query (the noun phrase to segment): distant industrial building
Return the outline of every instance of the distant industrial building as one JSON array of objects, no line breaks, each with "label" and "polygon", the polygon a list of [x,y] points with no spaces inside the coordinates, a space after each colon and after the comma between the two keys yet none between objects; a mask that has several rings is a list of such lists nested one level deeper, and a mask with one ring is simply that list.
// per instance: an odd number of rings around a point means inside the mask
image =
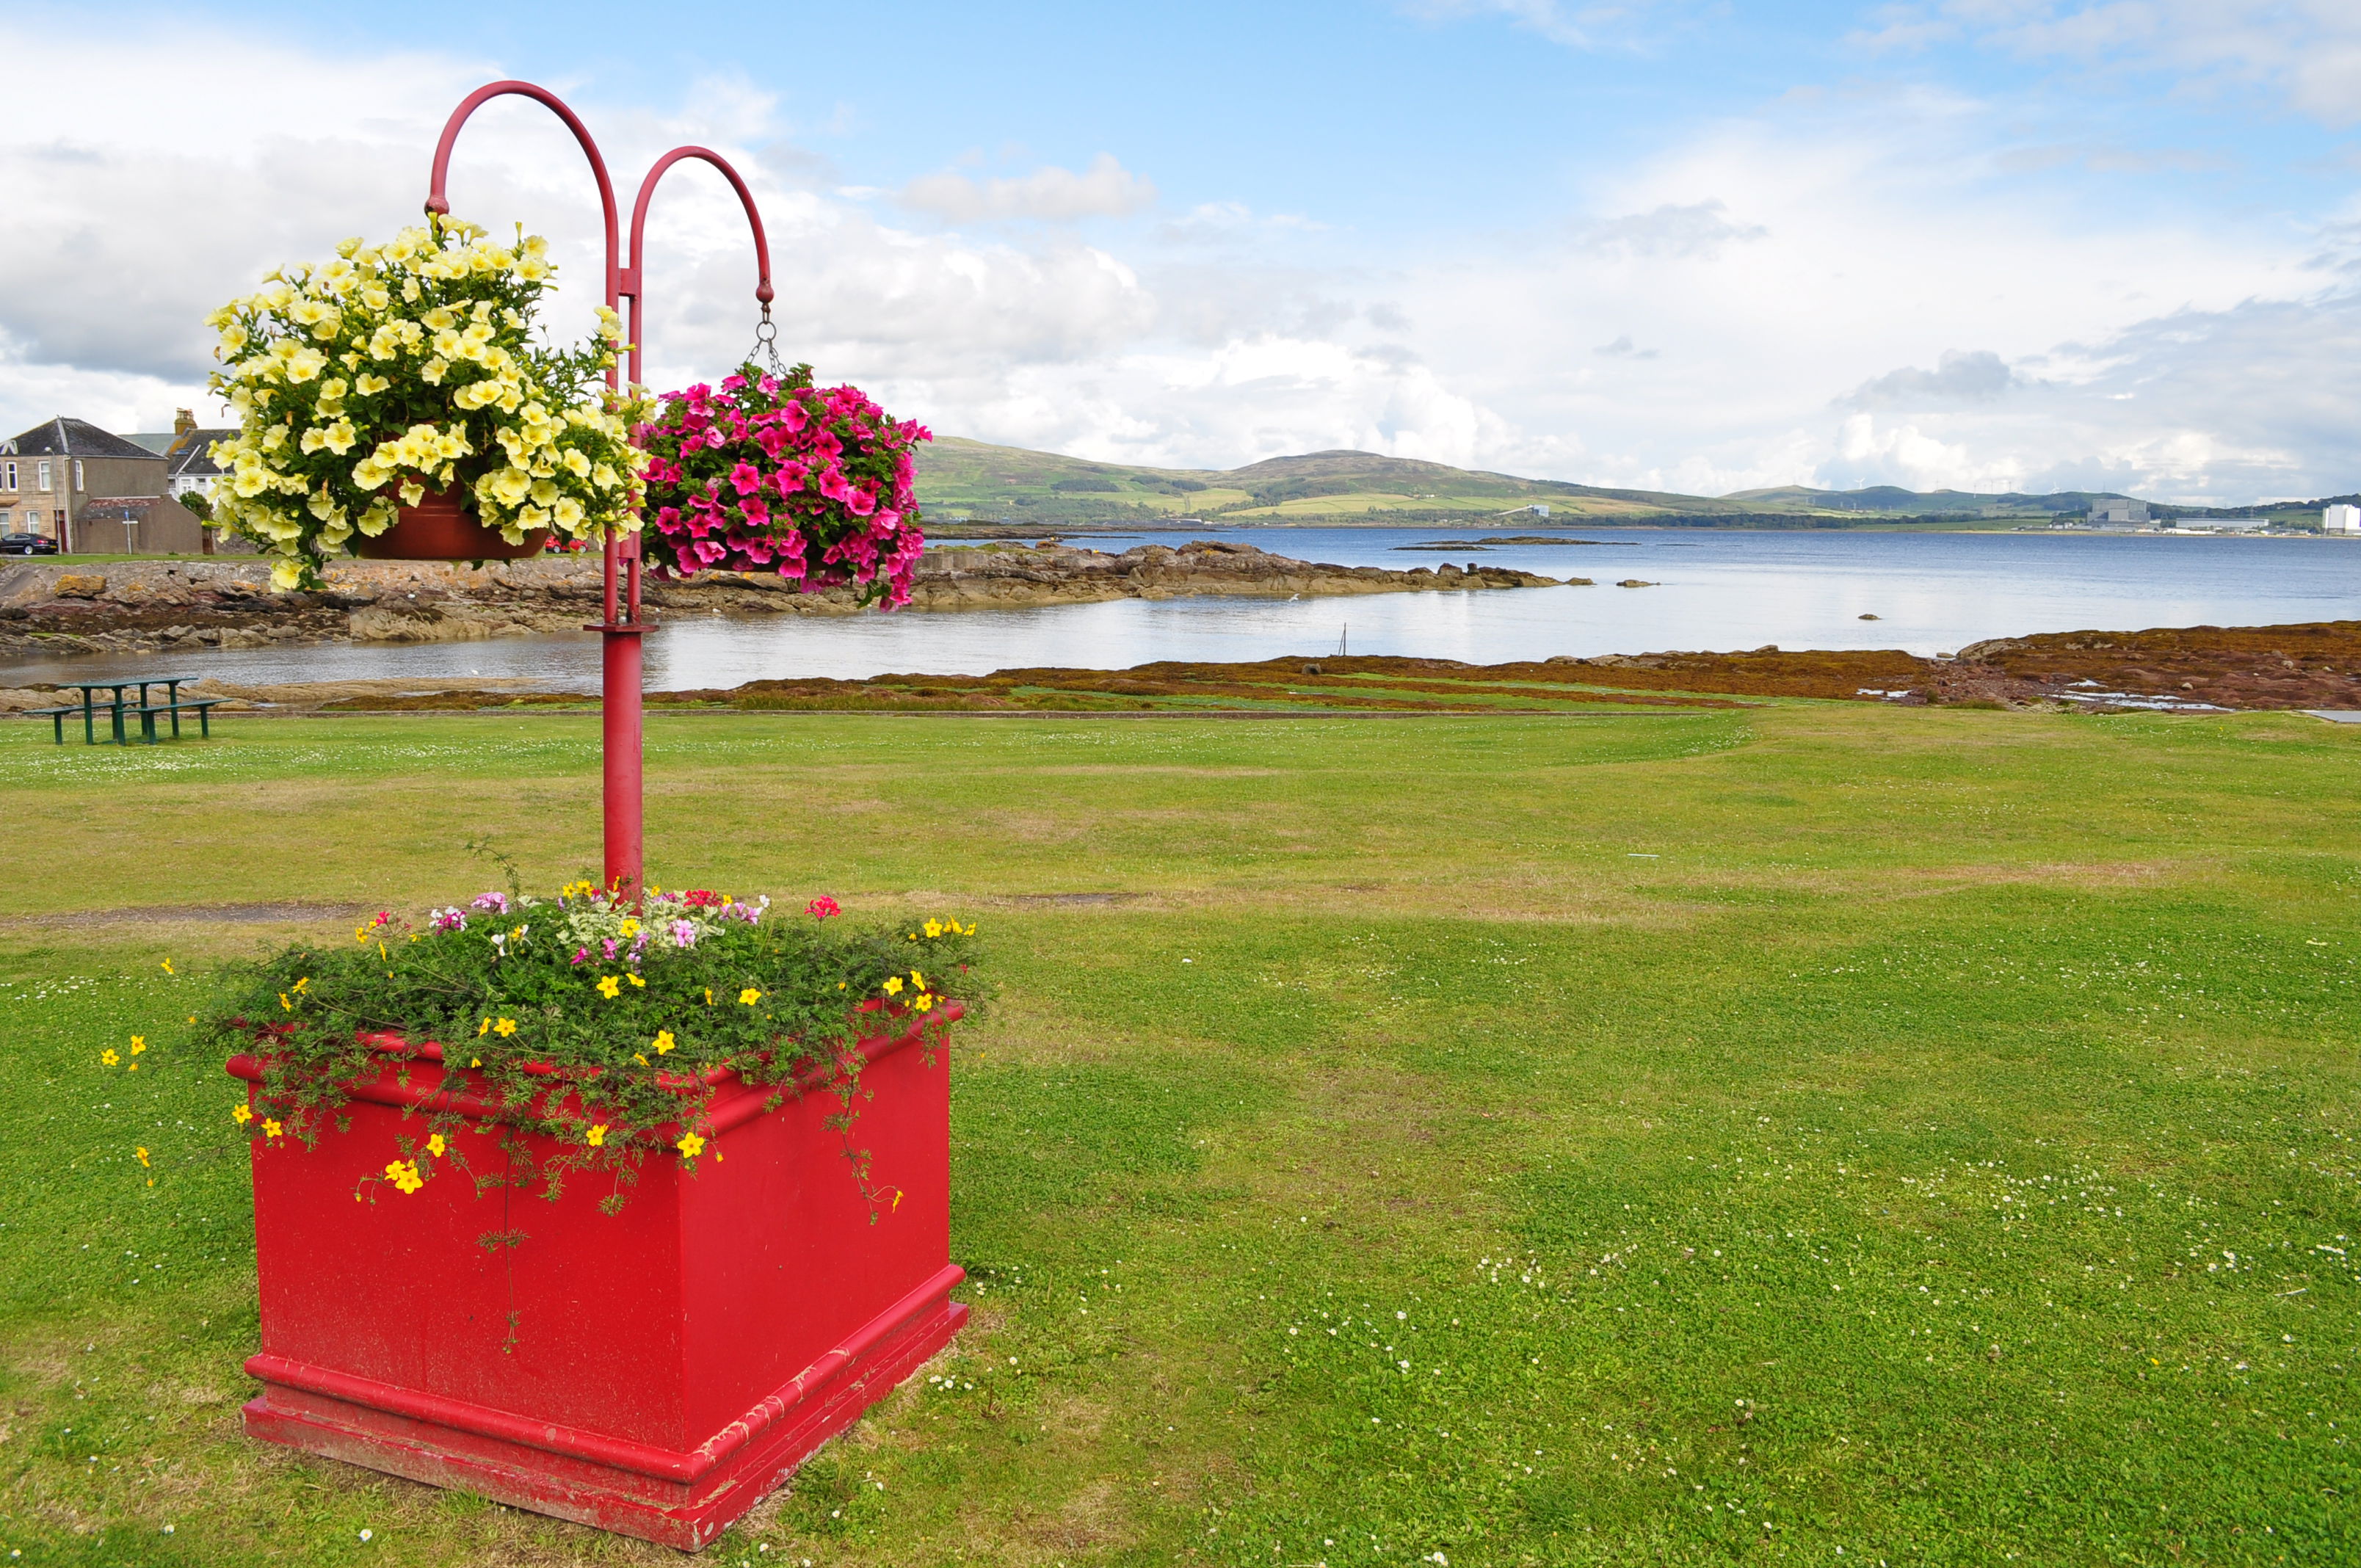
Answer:
[{"label": "distant industrial building", "polygon": [[2088,525],[2096,529],[2135,530],[2149,525],[2149,513],[2146,503],[2133,499],[2109,499],[2094,502],[2088,514]]},{"label": "distant industrial building", "polygon": [[2323,514],[2323,532],[2330,533],[2361,533],[2361,506],[2347,504],[2334,504],[2326,507]]}]

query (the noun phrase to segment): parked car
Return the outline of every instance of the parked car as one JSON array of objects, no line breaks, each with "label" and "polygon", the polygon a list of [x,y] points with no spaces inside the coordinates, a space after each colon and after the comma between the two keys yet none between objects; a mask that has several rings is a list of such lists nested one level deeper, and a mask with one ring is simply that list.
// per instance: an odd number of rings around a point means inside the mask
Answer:
[{"label": "parked car", "polygon": [[0,554],[38,555],[59,554],[59,543],[54,538],[33,532],[0,532]]}]

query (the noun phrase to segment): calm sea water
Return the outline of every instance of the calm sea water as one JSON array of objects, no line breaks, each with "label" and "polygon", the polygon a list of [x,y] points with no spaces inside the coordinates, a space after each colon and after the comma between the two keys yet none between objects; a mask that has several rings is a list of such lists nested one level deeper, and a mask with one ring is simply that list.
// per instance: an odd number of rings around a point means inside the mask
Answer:
[{"label": "calm sea water", "polygon": [[[1927,655],[1994,636],[2074,630],[2279,623],[2361,618],[2361,540],[2050,534],[1734,533],[1595,529],[1562,531],[1601,544],[1495,547],[1475,555],[1400,551],[1406,543],[1476,535],[1451,530],[1285,529],[1203,532],[1309,560],[1394,567],[1474,561],[1597,581],[1597,587],[1273,601],[1220,598],[1105,603],[1005,611],[674,621],[647,636],[646,675],[651,690],[732,685],[750,679],[816,675],[852,678],[884,673],[980,674],[1021,665],[1120,668],[1157,660],[1236,661],[1333,652],[1436,656],[1479,663],[1647,651],[1895,647]],[[596,635],[565,634],[460,644],[310,647],[0,663],[0,681],[87,680],[154,668],[249,683],[372,677],[524,676],[561,689],[595,689],[598,670]],[[1081,542],[1115,552],[1156,535]],[[1611,586],[1627,577],[1655,585],[1631,590]]]}]

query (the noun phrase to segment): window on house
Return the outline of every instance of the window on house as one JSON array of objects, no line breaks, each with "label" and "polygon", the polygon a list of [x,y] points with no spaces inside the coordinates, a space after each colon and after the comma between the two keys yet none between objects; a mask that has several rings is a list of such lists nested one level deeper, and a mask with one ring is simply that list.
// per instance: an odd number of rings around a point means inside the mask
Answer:
[{"label": "window on house", "polygon": [[17,465],[12,461],[5,465],[5,474],[0,474],[0,477],[5,477],[5,485],[0,487],[13,492],[18,488],[18,478]]},{"label": "window on house", "polygon": [[77,459],[72,463],[73,474],[73,487],[76,493],[85,490],[84,467],[82,460]]},{"label": "window on house", "polygon": [[48,460],[42,460],[36,465],[37,489],[43,492],[50,492],[53,488],[51,465]]}]

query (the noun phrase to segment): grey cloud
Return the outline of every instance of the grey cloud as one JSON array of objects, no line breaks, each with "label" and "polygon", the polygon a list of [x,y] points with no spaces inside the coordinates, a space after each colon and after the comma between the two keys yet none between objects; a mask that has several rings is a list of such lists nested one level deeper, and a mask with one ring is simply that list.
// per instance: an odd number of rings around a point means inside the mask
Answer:
[{"label": "grey cloud", "polygon": [[1714,259],[1728,247],[1766,237],[1769,229],[1758,225],[1742,225],[1730,220],[1725,202],[1714,199],[1690,204],[1664,203],[1649,213],[1630,214],[1588,225],[1578,233],[1576,243],[1579,248],[1597,255]]},{"label": "grey cloud", "polygon": [[1946,351],[1932,372],[1907,366],[1865,382],[1839,401],[1839,406],[1862,410],[1917,407],[1945,407],[1994,400],[2016,383],[2015,374],[1993,351]]},{"label": "grey cloud", "polygon": [[759,148],[755,160],[784,185],[805,189],[827,189],[843,183],[843,173],[835,160],[823,154],[787,141],[777,141]]},{"label": "grey cloud", "polygon": [[[2062,345],[2045,358],[2052,367],[2084,367],[2081,375],[2015,383],[2007,397],[1889,421],[1960,451],[1984,468],[2014,462],[2017,489],[2104,488],[2190,504],[2244,504],[2264,497],[2334,495],[2361,488],[2361,454],[2354,443],[2352,409],[2361,402],[2361,292],[2339,291],[2300,301],[2250,301],[2222,311],[2182,311],[2144,322],[2097,343]],[[1824,483],[1911,482],[1907,465],[1875,455],[1822,465]]]},{"label": "grey cloud", "polygon": [[1045,166],[1021,177],[981,180],[947,170],[911,181],[897,196],[901,205],[957,224],[988,220],[1071,221],[1087,216],[1126,216],[1153,204],[1158,194],[1152,182],[1124,169],[1112,154],[1102,153],[1080,174],[1059,166]]},{"label": "grey cloud", "polygon": [[1652,348],[1643,350],[1636,347],[1631,336],[1627,334],[1619,336],[1611,342],[1595,346],[1592,352],[1597,356],[1642,359],[1653,359],[1659,356],[1661,351]]}]

